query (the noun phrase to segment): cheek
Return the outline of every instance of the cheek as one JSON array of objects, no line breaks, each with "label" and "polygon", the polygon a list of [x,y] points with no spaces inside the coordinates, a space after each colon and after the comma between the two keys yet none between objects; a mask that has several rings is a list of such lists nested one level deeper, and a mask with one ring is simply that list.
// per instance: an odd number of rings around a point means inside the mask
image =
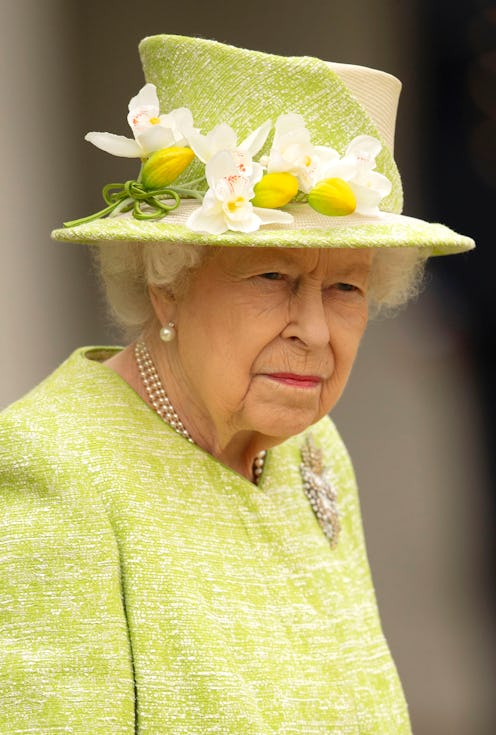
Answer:
[{"label": "cheek", "polygon": [[362,297],[357,303],[347,304],[339,304],[330,310],[330,316],[329,320],[330,328],[330,341],[335,354],[340,355],[345,359],[353,359],[357,351],[367,326],[368,320],[368,306],[366,300]]},{"label": "cheek", "polygon": [[334,320],[334,327],[331,331],[330,344],[334,362],[334,368],[330,380],[326,382],[323,392],[323,401],[333,404],[337,401],[345,387],[351,371],[363,336],[367,325],[367,310],[364,306],[361,310],[343,316],[340,320]]},{"label": "cheek", "polygon": [[263,304],[263,299],[255,298],[253,293],[245,293],[248,287],[244,284],[235,289],[231,286],[224,292],[221,288],[215,291],[202,293],[200,298],[196,298],[190,301],[181,317],[185,319],[190,326],[191,336],[204,346],[208,352],[209,359],[215,359],[220,362],[227,360],[231,363],[241,362],[244,366],[254,361],[256,357],[281,331],[281,306]]},{"label": "cheek", "polygon": [[178,344],[181,367],[194,387],[209,404],[223,405],[233,411],[238,410],[249,388],[253,370],[260,356],[277,334],[277,328],[271,323],[275,320],[268,319],[258,313],[254,313],[247,303],[234,302],[232,298],[227,301],[219,301],[205,309],[205,305],[192,303],[179,317],[184,326],[179,325],[179,337]]},{"label": "cheek", "polygon": [[356,330],[346,330],[341,333],[339,341],[337,339],[333,346],[336,362],[341,363],[345,366],[349,366],[350,370],[359,348],[364,332],[364,327]]}]

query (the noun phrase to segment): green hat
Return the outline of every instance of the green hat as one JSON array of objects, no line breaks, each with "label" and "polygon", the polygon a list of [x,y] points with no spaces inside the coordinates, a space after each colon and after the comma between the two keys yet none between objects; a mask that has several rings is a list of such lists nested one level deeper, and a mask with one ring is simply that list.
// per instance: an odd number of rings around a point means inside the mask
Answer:
[{"label": "green hat", "polygon": [[284,57],[233,47],[209,40],[167,35],[144,38],[139,47],[147,85],[130,101],[128,119],[134,138],[104,133],[90,132],[85,139],[115,155],[139,158],[134,180],[104,187],[105,210],[52,231],[53,239],[91,244],[108,241],[169,242],[234,246],[325,247],[421,247],[434,256],[472,250],[474,241],[443,226],[402,215],[402,185],[393,155],[395,118],[401,82],[387,73],[359,66],[331,63],[309,57]]}]

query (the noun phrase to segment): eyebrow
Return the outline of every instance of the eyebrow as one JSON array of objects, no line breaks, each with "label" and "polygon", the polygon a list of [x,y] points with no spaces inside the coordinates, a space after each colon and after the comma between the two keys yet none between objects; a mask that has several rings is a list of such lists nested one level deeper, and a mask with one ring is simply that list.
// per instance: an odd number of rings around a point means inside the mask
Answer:
[{"label": "eyebrow", "polygon": [[294,260],[288,255],[284,252],[272,253],[269,254],[265,253],[260,254],[263,256],[260,259],[260,263],[262,266],[264,262],[276,263],[281,263],[285,265],[289,265],[294,264]]},{"label": "eyebrow", "polygon": [[341,274],[345,276],[352,274],[361,273],[365,275],[369,274],[371,270],[372,264],[370,263],[365,264],[361,263],[355,263],[353,264],[348,264],[342,267],[338,267],[334,270],[337,274]]},{"label": "eyebrow", "polygon": [[[250,270],[253,266],[262,268],[267,265],[272,269],[276,269],[280,265],[295,268],[295,261],[290,255],[283,251],[279,252],[261,253],[261,257],[249,265]],[[338,263],[333,267],[332,272],[341,277],[345,277],[354,274],[358,274],[369,275],[372,267],[372,261],[365,262],[361,261],[355,261],[343,263]]]}]

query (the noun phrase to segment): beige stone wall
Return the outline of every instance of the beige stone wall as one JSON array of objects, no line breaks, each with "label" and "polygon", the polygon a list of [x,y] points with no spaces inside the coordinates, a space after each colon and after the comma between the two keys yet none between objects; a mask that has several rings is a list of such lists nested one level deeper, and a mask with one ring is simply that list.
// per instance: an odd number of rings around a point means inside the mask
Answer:
[{"label": "beige stone wall", "polygon": [[4,405],[23,393],[57,364],[82,341],[103,338],[95,318],[95,291],[88,276],[88,264],[86,254],[81,247],[61,247],[51,243],[48,233],[56,223],[78,208],[78,200],[82,195],[82,183],[74,140],[77,124],[73,95],[79,94],[70,65],[70,41],[65,26],[66,16],[65,3],[56,1],[2,0],[0,87],[2,130],[2,173],[0,180],[2,215],[0,286],[1,379],[0,384],[0,405]]},{"label": "beige stone wall", "polygon": [[[197,35],[274,52],[316,55],[330,60],[376,66],[397,75],[404,83],[398,123],[397,148],[410,214],[422,214],[416,152],[422,143],[426,112],[422,105],[422,84],[427,71],[423,66],[422,39],[414,2],[355,0],[342,4],[314,0],[225,4],[219,0],[171,4],[160,1],[103,0],[0,0],[2,64],[0,68],[3,172],[0,181],[2,224],[0,283],[0,406],[5,405],[34,385],[78,345],[114,341],[94,285],[87,253],[83,247],[50,243],[50,228],[100,206],[99,190],[105,182],[133,175],[132,165],[91,148],[82,138],[88,129],[125,133],[126,104],[142,83],[136,44],[141,37],[161,31]],[[441,321],[435,294],[429,294],[395,320],[371,325],[348,389],[334,415],[352,452],[360,485],[370,557],[384,624],[409,700],[416,735],[487,735],[495,731],[491,715],[492,623],[484,605],[485,501],[487,494],[484,460],[478,451],[479,417],[470,384],[470,359]]]}]

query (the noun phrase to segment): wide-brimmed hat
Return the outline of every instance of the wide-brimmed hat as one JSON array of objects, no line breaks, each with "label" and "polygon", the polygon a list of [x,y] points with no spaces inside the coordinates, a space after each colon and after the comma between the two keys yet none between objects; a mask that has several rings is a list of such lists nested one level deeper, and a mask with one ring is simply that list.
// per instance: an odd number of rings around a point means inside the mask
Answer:
[{"label": "wide-brimmed hat", "polygon": [[328,62],[309,57],[284,57],[235,47],[204,39],[165,35],[145,38],[139,46],[146,84],[130,102],[128,119],[134,138],[104,133],[88,133],[87,140],[113,154],[141,159],[132,172],[136,179],[104,187],[105,210],[69,223],[51,233],[56,240],[93,244],[109,241],[168,242],[235,246],[424,248],[432,256],[471,250],[475,242],[443,225],[401,215],[403,204],[401,180],[394,159],[394,129],[401,82],[389,74],[365,67]]}]

